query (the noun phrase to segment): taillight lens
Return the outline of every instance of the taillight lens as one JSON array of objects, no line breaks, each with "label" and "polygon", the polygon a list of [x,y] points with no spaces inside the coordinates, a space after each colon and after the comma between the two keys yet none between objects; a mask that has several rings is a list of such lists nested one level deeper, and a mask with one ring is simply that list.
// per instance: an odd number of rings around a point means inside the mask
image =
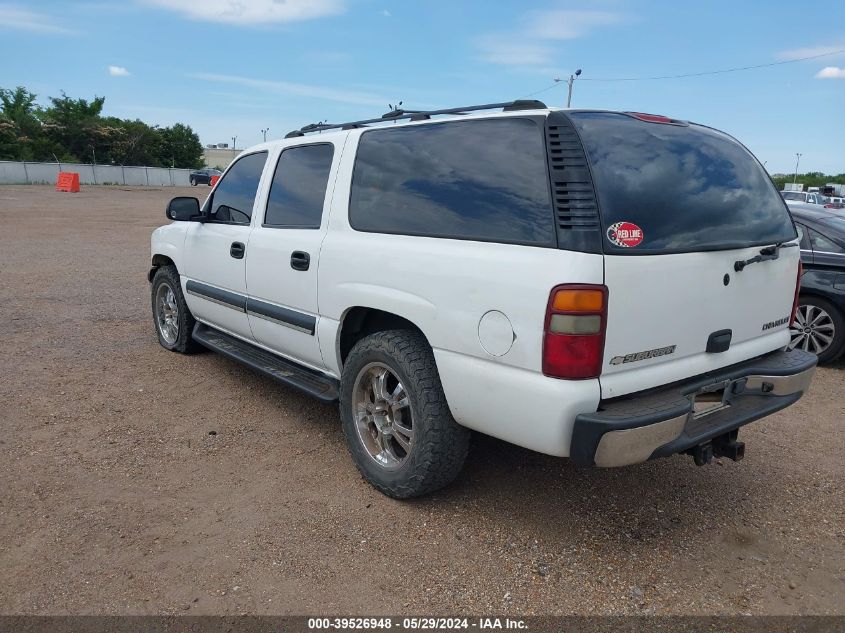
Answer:
[{"label": "taillight lens", "polygon": [[791,315],[789,324],[790,328],[794,323],[796,318],[799,301],[799,297],[801,282],[801,278],[803,274],[803,264],[799,259],[798,272]]},{"label": "taillight lens", "polygon": [[570,379],[586,379],[598,377],[601,371],[605,339],[608,291],[604,285],[559,285],[551,291],[545,320],[543,354],[543,373],[547,376]]}]

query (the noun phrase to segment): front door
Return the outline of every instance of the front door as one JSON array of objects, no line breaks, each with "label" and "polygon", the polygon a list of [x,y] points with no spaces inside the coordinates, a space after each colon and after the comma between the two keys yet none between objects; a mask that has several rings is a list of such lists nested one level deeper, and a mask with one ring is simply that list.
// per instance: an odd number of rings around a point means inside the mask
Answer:
[{"label": "front door", "polygon": [[246,269],[249,298],[247,309],[252,330],[258,343],[278,353],[316,368],[324,368],[316,333],[318,318],[317,277],[320,249],[328,221],[323,209],[328,210],[331,197],[326,195],[335,176],[341,149],[332,143],[322,142],[283,148],[274,171],[265,209],[261,209],[248,243],[249,256]]},{"label": "front door", "polygon": [[184,269],[182,273],[183,290],[190,310],[197,319],[242,338],[253,339],[246,313],[246,249],[251,229],[251,220],[267,155],[267,151],[244,155],[231,165],[209,196],[203,210],[207,217],[204,223],[192,223],[186,235]]}]

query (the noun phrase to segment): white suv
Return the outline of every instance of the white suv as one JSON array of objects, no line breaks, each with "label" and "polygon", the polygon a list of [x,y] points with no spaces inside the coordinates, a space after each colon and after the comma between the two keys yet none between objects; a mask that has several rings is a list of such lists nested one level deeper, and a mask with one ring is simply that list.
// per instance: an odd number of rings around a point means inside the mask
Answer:
[{"label": "white suv", "polygon": [[780,194],[787,203],[792,203],[797,202],[801,203],[822,205],[825,203],[825,199],[821,194],[813,192],[793,191],[781,191]]},{"label": "white suv", "polygon": [[536,100],[426,112],[392,111],[382,118],[337,125],[312,125],[245,151],[226,171],[201,208],[197,198],[174,198],[166,213],[173,222],[152,234],[152,307],[159,340],[166,349],[187,353],[199,343],[325,401],[338,401],[349,450],[362,474],[382,492],[400,499],[430,492],[452,481],[462,468],[472,430],[585,465],[620,466],[687,452],[701,465],[717,455],[742,458],[737,428],[792,404],[808,389],[817,358],[801,350],[785,351],[800,272],[796,230],[785,205],[760,164],[738,141],[711,128],[651,114],[551,109]]}]

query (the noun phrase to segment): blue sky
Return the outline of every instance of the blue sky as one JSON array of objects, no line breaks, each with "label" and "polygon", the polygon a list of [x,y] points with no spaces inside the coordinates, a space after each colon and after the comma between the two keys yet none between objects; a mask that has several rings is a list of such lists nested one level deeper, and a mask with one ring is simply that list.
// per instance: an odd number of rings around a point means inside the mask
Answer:
[{"label": "blue sky", "polygon": [[533,96],[551,105],[565,105],[566,85],[552,80],[583,68],[574,90],[573,106],[644,111],[692,120],[725,130],[743,141],[773,173],[793,171],[796,151],[802,153],[800,171],[845,172],[845,53],[755,70],[680,79],[647,81],[603,81],[599,79],[673,75],[776,62],[845,49],[845,4],[841,0],[672,2],[665,0],[422,1],[370,0],[199,0],[29,1],[10,4],[0,1],[0,87],[24,85],[38,94],[41,102],[63,90],[73,97],[106,96],[105,113],[165,125],[183,121],[195,128],[204,143],[229,142],[236,135],[239,148],[261,141],[261,128],[270,127],[269,139],[316,120],[343,121],[380,115],[400,98],[408,108],[429,108],[508,100],[553,87]]}]

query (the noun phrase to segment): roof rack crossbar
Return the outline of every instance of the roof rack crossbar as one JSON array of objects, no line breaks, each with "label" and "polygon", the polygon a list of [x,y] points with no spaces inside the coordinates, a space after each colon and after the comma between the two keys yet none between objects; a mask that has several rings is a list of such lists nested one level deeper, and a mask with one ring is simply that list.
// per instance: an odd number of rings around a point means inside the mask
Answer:
[{"label": "roof rack crossbar", "polygon": [[304,134],[336,129],[353,129],[371,124],[408,119],[416,121],[427,119],[435,115],[464,114],[475,111],[495,109],[502,109],[506,111],[513,111],[531,109],[543,109],[547,107],[543,102],[535,100],[516,100],[516,101],[468,106],[426,111],[400,110],[389,112],[381,117],[349,122],[334,124],[323,123],[306,125],[299,129],[288,133],[285,138],[303,136]]}]

